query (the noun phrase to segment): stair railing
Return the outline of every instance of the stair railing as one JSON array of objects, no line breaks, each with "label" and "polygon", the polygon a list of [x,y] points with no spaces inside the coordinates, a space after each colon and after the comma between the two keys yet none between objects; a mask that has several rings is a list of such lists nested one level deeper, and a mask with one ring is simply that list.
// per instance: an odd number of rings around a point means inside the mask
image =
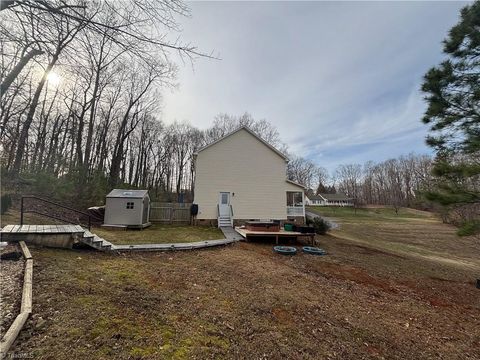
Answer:
[{"label": "stair railing", "polygon": [[62,209],[68,210],[75,213],[83,216],[88,219],[87,223],[82,224],[79,220],[79,225],[87,226],[90,231],[91,227],[91,218],[90,214],[56,202],[33,195],[26,195],[21,197],[21,204],[20,225],[23,225],[24,221],[24,213],[33,213],[38,215],[48,217],[60,221],[67,223],[72,223],[72,221],[61,217],[50,214],[40,212],[36,210],[26,209],[25,206],[24,199],[34,199],[44,203],[46,203]]}]

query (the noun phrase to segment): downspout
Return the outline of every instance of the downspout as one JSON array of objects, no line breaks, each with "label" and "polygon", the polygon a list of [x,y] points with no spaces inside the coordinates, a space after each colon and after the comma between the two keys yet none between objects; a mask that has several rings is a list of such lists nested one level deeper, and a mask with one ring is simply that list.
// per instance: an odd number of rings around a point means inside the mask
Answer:
[{"label": "downspout", "polygon": [[302,202],[303,212],[304,224],[305,222],[305,195],[303,190],[302,193]]}]

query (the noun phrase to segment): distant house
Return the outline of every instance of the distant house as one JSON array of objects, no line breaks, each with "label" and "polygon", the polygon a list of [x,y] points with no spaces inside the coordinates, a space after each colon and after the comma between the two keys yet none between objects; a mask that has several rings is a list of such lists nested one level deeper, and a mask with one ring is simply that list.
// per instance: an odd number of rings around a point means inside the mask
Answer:
[{"label": "distant house", "polygon": [[215,223],[219,226],[229,226],[240,224],[249,220],[278,220],[283,221],[290,219],[303,223],[305,218],[304,201],[304,187],[288,180],[286,176],[286,169],[288,158],[281,152],[259,137],[247,127],[241,127],[218,140],[200,149],[195,155],[195,167],[196,171],[194,189],[194,203],[198,205],[197,223],[211,224]]},{"label": "distant house", "polygon": [[342,193],[330,194],[320,193],[322,194],[315,195],[309,194],[306,200],[306,205],[321,206],[354,206],[354,199],[349,197]]},{"label": "distant house", "polygon": [[307,195],[306,196],[306,204],[309,205],[319,206],[320,205],[324,205],[325,199],[319,195],[309,194]]}]

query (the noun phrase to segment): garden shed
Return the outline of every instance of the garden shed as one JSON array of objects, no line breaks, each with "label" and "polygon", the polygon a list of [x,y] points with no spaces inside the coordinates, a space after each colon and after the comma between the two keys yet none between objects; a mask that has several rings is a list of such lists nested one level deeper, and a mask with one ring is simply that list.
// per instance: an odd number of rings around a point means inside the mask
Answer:
[{"label": "garden shed", "polygon": [[143,228],[149,226],[150,199],[147,190],[136,190],[114,189],[106,196],[104,226],[110,226],[136,228]]}]

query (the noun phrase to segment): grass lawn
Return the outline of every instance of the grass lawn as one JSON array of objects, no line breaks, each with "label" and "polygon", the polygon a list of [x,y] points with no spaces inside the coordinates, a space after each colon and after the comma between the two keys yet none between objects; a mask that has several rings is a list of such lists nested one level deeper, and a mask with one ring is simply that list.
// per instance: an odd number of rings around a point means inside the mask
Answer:
[{"label": "grass lawn", "polygon": [[114,244],[137,244],[160,243],[197,242],[195,241],[223,239],[224,236],[220,229],[214,227],[202,226],[178,225],[168,225],[155,224],[143,230],[108,230],[100,227],[92,228],[92,232]]},{"label": "grass lawn", "polygon": [[330,232],[334,236],[341,239],[348,239],[350,242],[384,251],[392,252],[398,255],[414,257],[421,259],[445,263],[454,263],[474,269],[480,266],[480,251],[479,243],[469,238],[463,238],[455,235],[456,229],[452,226],[444,224],[432,213],[410,209],[401,208],[398,215],[391,208],[383,208],[357,209],[356,215],[354,209],[350,208],[309,207],[309,210],[336,220],[340,223],[340,227]]},{"label": "grass lawn", "polygon": [[[13,349],[17,354],[27,353],[38,359],[186,359],[194,358],[263,359],[267,358],[316,359],[322,358],[343,359],[379,358],[398,359],[480,359],[480,312],[479,291],[473,281],[480,275],[480,251],[477,238],[457,239],[454,229],[429,216],[393,218],[381,211],[376,215],[357,217],[336,215],[341,227],[330,235],[317,238],[330,255],[320,257],[301,253],[291,258],[272,253],[272,244],[250,242],[199,251],[156,253],[137,253],[118,255],[82,250],[73,251],[30,247],[34,258],[34,312]],[[454,261],[446,261],[451,255]]]},{"label": "grass lawn", "polygon": [[359,208],[355,209],[352,207],[336,207],[314,206],[307,206],[307,210],[332,218],[339,217],[343,220],[362,218],[362,221],[368,221],[368,220],[376,222],[381,221],[401,221],[415,219],[420,219],[424,220],[431,219],[435,219],[435,215],[429,212],[406,208],[400,208],[397,215],[393,208],[383,207]]}]

